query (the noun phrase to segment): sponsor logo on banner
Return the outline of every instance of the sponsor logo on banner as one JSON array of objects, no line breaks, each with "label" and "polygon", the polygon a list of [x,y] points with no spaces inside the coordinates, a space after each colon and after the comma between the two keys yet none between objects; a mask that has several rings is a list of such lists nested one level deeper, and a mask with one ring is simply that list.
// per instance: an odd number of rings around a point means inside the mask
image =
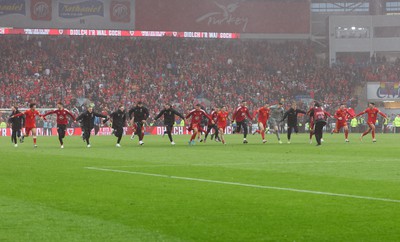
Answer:
[{"label": "sponsor logo on banner", "polygon": [[63,29],[59,29],[58,31],[60,36],[61,35],[62,35],[64,31]]},{"label": "sponsor logo on banner", "polygon": [[111,21],[116,22],[130,22],[131,9],[130,8],[130,1],[124,0],[112,0],[110,4],[110,17]]},{"label": "sponsor logo on banner", "polygon": [[26,15],[26,9],[25,0],[0,0],[0,16],[12,14],[19,14]]},{"label": "sponsor logo on banner", "polygon": [[75,3],[59,3],[59,17],[64,18],[78,18],[88,16],[103,16],[104,18],[104,5],[102,1],[94,0],[86,0],[88,1],[84,1]]},{"label": "sponsor logo on banner", "polygon": [[129,31],[130,35],[133,36],[135,35],[135,31]]},{"label": "sponsor logo on banner", "polygon": [[398,82],[383,82],[379,83],[375,82],[372,82],[367,84],[367,98],[371,100],[383,100],[381,101],[390,100],[400,100],[400,83]]},{"label": "sponsor logo on banner", "polygon": [[246,29],[249,22],[249,18],[244,16],[238,16],[235,12],[240,6],[240,2],[226,4],[226,5],[221,4],[215,1],[215,11],[209,12],[204,14],[196,19],[196,23],[206,22],[209,26],[214,25],[235,25],[241,27],[243,32],[246,32]]},{"label": "sponsor logo on banner", "polygon": [[50,21],[52,17],[52,4],[51,0],[32,0],[31,3],[31,16],[32,20],[39,20]]},{"label": "sponsor logo on banner", "polygon": [[70,136],[74,135],[74,133],[75,129],[73,128],[67,128],[67,130],[66,130],[68,135]]}]

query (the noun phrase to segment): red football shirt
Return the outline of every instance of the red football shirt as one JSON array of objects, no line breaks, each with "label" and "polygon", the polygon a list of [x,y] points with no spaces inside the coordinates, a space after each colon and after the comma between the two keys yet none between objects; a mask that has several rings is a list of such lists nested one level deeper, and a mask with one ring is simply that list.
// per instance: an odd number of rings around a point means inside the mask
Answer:
[{"label": "red football shirt", "polygon": [[227,125],[228,112],[220,111],[217,114],[217,119],[218,127],[226,127]]},{"label": "red football shirt", "polygon": [[270,109],[268,108],[262,107],[260,108],[255,112],[258,113],[258,122],[266,122],[269,118],[270,113]]},{"label": "red football shirt", "polygon": [[239,106],[235,111],[232,118],[234,120],[236,120],[236,122],[241,122],[245,120],[246,119],[246,115],[249,119],[252,119],[251,115],[250,115],[247,107]]},{"label": "red football shirt", "polygon": [[51,111],[42,116],[45,117],[48,115],[52,114],[56,114],[57,116],[57,124],[61,124],[64,125],[68,124],[67,115],[69,115],[74,121],[75,119],[75,118],[73,114],[68,111],[69,110],[63,109],[62,110],[56,109],[58,110]]},{"label": "red football shirt", "polygon": [[33,111],[29,109],[24,112],[25,113],[20,113],[14,116],[16,117],[20,116],[25,115],[25,127],[28,128],[36,128],[36,116],[41,116],[39,112],[36,110]]},{"label": "red football shirt", "polygon": [[201,109],[199,110],[193,109],[193,110],[189,112],[189,113],[186,117],[187,120],[190,117],[192,117],[191,122],[193,124],[200,124],[202,120],[203,115],[204,116],[208,119],[210,120],[211,118],[205,111]]},{"label": "red football shirt", "polygon": [[[335,113],[334,118],[336,118],[338,123],[342,123],[342,124],[346,123],[347,120],[350,114],[348,114],[347,109],[341,110],[342,109],[338,109]],[[340,118],[342,119],[339,119]]]},{"label": "red football shirt", "polygon": [[212,121],[214,121],[215,124],[217,121],[217,112],[216,111],[212,111],[211,114],[211,118],[213,118],[208,121],[208,125],[212,125]]},{"label": "red football shirt", "polygon": [[384,113],[380,112],[381,111],[377,108],[372,108],[374,109],[368,108],[356,116],[359,116],[363,114],[367,113],[368,117],[368,123],[375,124],[377,119],[377,115],[378,113],[384,117],[387,118],[387,117]]}]

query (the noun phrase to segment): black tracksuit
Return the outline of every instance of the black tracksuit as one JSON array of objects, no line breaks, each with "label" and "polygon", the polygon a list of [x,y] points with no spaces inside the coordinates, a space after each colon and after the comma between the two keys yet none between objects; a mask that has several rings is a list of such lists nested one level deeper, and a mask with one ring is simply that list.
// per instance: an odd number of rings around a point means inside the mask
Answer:
[{"label": "black tracksuit", "polygon": [[143,139],[144,133],[142,133],[143,121],[147,120],[147,119],[149,116],[149,112],[147,108],[143,106],[141,107],[137,106],[129,110],[129,117],[130,119],[134,118],[134,122],[135,122],[137,126],[136,133],[138,136],[139,137],[139,141],[142,141]]},{"label": "black tracksuit", "polygon": [[168,108],[170,109],[165,109],[161,110],[159,114],[154,118],[155,120],[159,119],[163,114],[164,116],[164,124],[166,127],[166,133],[167,133],[171,143],[173,141],[171,131],[172,133],[172,128],[175,122],[175,115],[179,116],[182,119],[184,119],[184,116],[173,108]]},{"label": "black tracksuit", "polygon": [[296,132],[294,133],[298,133],[298,129],[297,122],[298,122],[297,117],[299,113],[306,114],[306,112],[302,110],[290,108],[289,110],[285,112],[282,120],[281,121],[281,122],[285,120],[287,118],[288,131],[287,136],[288,140],[290,140],[292,131],[293,130]]},{"label": "black tracksuit", "polygon": [[112,119],[112,127],[114,130],[114,135],[118,138],[117,143],[119,144],[123,134],[123,128],[125,125],[127,118],[127,113],[118,109],[118,110],[110,114],[110,116]]},{"label": "black tracksuit", "polygon": [[83,136],[86,141],[86,142],[89,146],[90,143],[89,138],[90,140],[90,135],[91,131],[94,127],[94,123],[95,117],[107,118],[108,117],[104,115],[99,113],[93,112],[85,111],[76,118],[77,121],[81,121],[81,123],[83,130]]},{"label": "black tracksuit", "polygon": [[14,144],[17,144],[17,136],[20,137],[21,135],[21,130],[23,126],[25,120],[24,116],[22,116],[11,118],[14,115],[21,113],[21,112],[17,110],[12,112],[9,119],[9,123],[13,124],[12,125],[12,134],[11,139]]}]

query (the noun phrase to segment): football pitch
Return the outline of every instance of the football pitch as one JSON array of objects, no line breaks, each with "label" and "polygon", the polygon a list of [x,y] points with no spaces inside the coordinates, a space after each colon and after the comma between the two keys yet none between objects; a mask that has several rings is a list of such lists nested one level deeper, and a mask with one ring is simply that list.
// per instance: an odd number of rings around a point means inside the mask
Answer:
[{"label": "football pitch", "polygon": [[242,135],[226,135],[227,145],[208,140],[206,144],[197,142],[195,146],[187,146],[188,136],[174,136],[177,146],[171,146],[167,137],[145,136],[145,146],[139,146],[137,140],[131,141],[127,135],[123,137],[120,148],[115,147],[116,137],[91,137],[92,148],[87,148],[80,137],[66,137],[64,149],[60,149],[57,137],[38,137],[38,148],[33,149],[32,138],[26,138],[24,143],[14,149],[9,137],[0,137],[0,241],[400,241],[400,136],[393,134],[377,135],[378,143],[372,143],[370,134],[361,143],[358,139],[359,134],[350,134],[350,143],[345,144],[343,134],[324,134],[325,143],[319,147],[308,143],[308,135],[302,134],[293,136],[291,145],[286,143],[286,136],[282,135],[283,144],[278,144],[275,136],[267,134],[268,143],[262,145],[260,135],[248,136],[249,144],[242,144]]}]

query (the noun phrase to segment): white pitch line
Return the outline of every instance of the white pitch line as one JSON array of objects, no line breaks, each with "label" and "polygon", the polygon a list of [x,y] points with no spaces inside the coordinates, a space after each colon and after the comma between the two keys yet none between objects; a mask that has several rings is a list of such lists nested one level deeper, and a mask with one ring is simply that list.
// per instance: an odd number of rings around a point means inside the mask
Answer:
[{"label": "white pitch line", "polygon": [[368,161],[311,161],[297,162],[289,161],[285,162],[285,161],[281,162],[277,161],[278,162],[270,162],[266,161],[268,162],[257,162],[229,163],[205,163],[183,164],[160,164],[138,165],[116,166],[101,166],[101,168],[137,168],[158,167],[167,167],[188,166],[230,166],[257,165],[281,164],[315,164],[342,163],[357,163],[370,162]]},{"label": "white pitch line", "polygon": [[248,187],[263,189],[275,190],[296,192],[300,193],[304,193],[313,194],[330,196],[351,198],[368,200],[379,201],[387,202],[400,203],[400,200],[384,198],[380,198],[364,196],[345,194],[325,192],[318,191],[306,190],[291,188],[278,187],[250,184],[243,183],[222,181],[205,179],[197,178],[183,177],[149,173],[132,171],[119,170],[102,168],[94,167],[85,167],[86,169],[102,171],[110,172],[131,174],[147,176],[166,178],[181,180],[196,181],[200,182],[220,184],[237,186]]}]

